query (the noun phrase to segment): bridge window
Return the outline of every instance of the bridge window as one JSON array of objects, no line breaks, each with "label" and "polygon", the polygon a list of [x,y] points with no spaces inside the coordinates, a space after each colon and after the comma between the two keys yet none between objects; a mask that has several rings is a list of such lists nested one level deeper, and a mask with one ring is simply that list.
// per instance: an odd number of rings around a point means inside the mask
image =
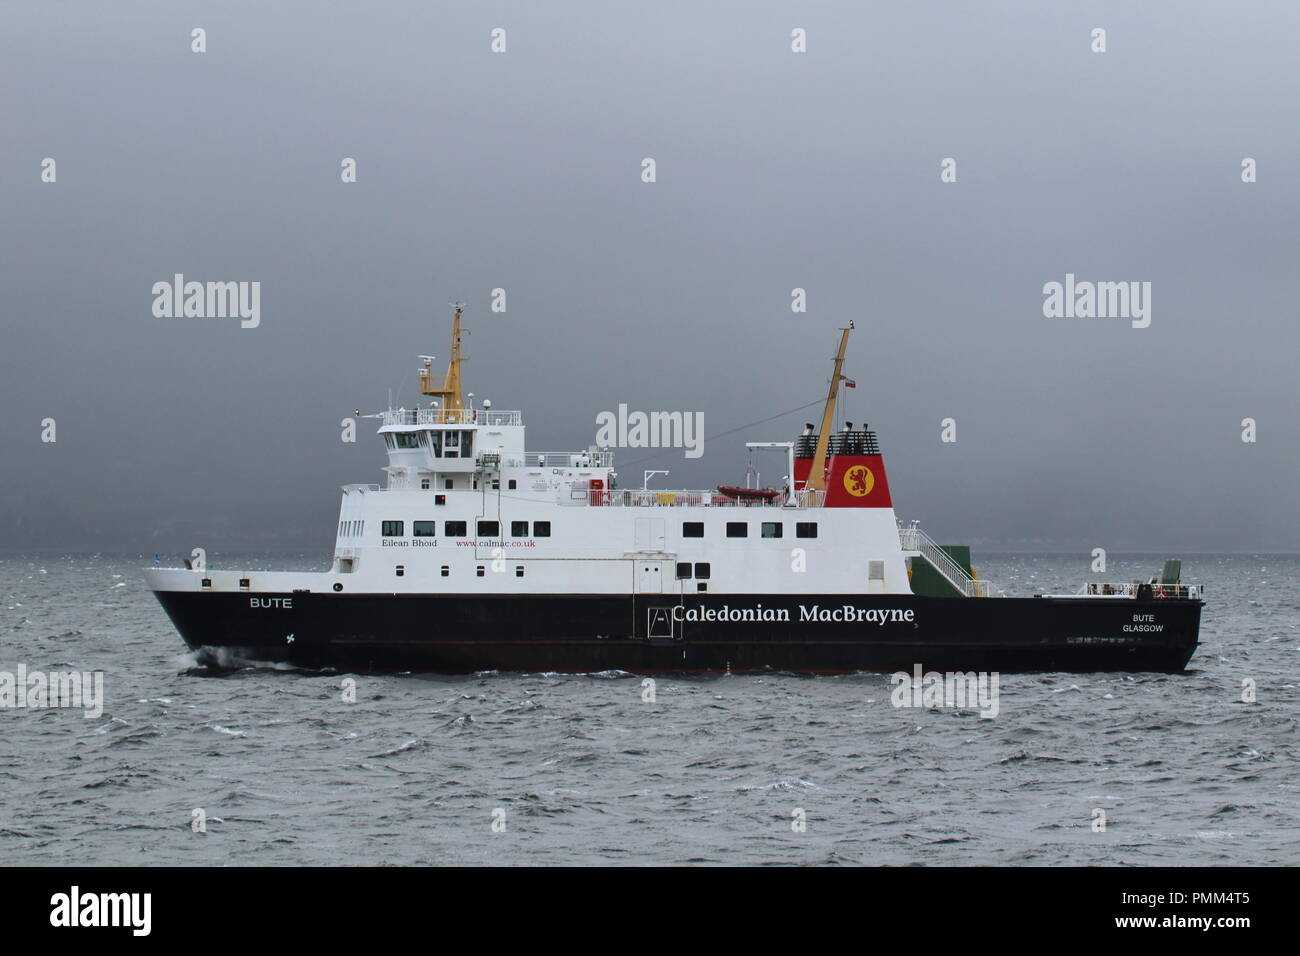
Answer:
[{"label": "bridge window", "polygon": [[528,521],[511,521],[511,537],[527,537],[529,532],[529,525]]},{"label": "bridge window", "polygon": [[743,538],[747,537],[747,522],[727,522],[726,527],[726,536],[729,538]]},{"label": "bridge window", "polygon": [[700,538],[704,537],[704,526],[703,522],[684,522],[682,528],[682,536],[685,538]]},{"label": "bridge window", "polygon": [[551,521],[535,521],[533,524],[533,532],[535,537],[547,537],[551,536]]},{"label": "bridge window", "polygon": [[432,537],[436,536],[436,522],[432,521],[413,521],[413,535],[417,537]]},{"label": "bridge window", "polygon": [[387,520],[382,522],[381,529],[382,536],[387,537],[399,537],[404,535],[404,521],[397,521]]},{"label": "bridge window", "polygon": [[782,538],[783,534],[783,524],[779,522],[763,522],[761,534],[763,538]]},{"label": "bridge window", "polygon": [[465,537],[467,534],[467,522],[463,521],[446,521],[444,525],[446,537]]},{"label": "bridge window", "polygon": [[692,576],[692,565],[688,562],[678,562],[676,565],[676,576],[677,580],[688,579]]},{"label": "bridge window", "polygon": [[393,434],[396,448],[401,449],[415,449],[419,447],[419,442],[418,435],[410,432],[398,432]]},{"label": "bridge window", "polygon": [[472,458],[472,432],[446,431],[443,435],[443,457],[452,458]]},{"label": "bridge window", "polygon": [[702,562],[694,564],[695,578],[701,580],[706,580],[710,578],[711,567],[709,562]]},{"label": "bridge window", "polygon": [[818,526],[816,522],[796,522],[796,537],[801,538],[818,538]]},{"label": "bridge window", "polygon": [[492,520],[478,520],[476,526],[476,534],[480,537],[495,537],[500,535],[500,525],[498,521]]}]

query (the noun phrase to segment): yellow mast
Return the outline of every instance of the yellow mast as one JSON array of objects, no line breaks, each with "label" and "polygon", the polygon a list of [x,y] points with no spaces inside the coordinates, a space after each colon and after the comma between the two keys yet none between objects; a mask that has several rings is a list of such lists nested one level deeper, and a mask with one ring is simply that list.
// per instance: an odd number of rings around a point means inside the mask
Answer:
[{"label": "yellow mast", "polygon": [[469,360],[461,355],[461,327],[462,307],[458,302],[455,306],[450,355],[446,376],[434,377],[427,361],[419,376],[420,389],[422,394],[436,397],[439,401],[439,410],[438,421],[443,422],[453,422],[458,421],[465,407],[461,393],[461,362]]},{"label": "yellow mast", "polygon": [[848,328],[841,329],[842,334],[835,362],[834,369],[823,414],[814,457],[804,488],[819,491],[825,488],[825,467],[829,440],[834,421],[834,416],[839,384],[844,377],[841,373],[849,336],[853,328],[852,320]]}]

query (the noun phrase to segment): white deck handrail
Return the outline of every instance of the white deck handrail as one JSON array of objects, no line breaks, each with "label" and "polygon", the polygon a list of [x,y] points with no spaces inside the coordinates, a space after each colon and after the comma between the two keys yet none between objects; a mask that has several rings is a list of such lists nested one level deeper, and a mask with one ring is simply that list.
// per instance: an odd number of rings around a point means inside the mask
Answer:
[{"label": "white deck handrail", "polygon": [[1177,584],[1147,583],[1139,581],[1117,583],[1088,583],[1072,594],[1049,594],[1043,596],[1054,597],[1137,597],[1139,587],[1150,587],[1152,592],[1151,597],[1155,599],[1203,600],[1203,585],[1195,584]]},{"label": "white deck handrail", "polygon": [[915,553],[922,557],[957,590],[967,597],[989,597],[991,592],[989,582],[972,577],[964,568],[956,562],[922,530],[917,525],[915,521],[906,527],[899,526],[900,545],[903,551]]}]

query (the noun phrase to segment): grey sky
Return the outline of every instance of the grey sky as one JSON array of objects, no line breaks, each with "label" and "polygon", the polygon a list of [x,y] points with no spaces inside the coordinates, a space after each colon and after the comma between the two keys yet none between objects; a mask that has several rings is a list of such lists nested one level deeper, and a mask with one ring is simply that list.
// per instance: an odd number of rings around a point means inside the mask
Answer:
[{"label": "grey sky", "polygon": [[[330,547],[340,483],[381,480],[382,444],[367,430],[354,446],[339,442],[339,420],[353,410],[416,402],[416,353],[446,354],[450,300],[468,303],[467,387],[499,408],[523,408],[533,450],[586,447],[604,409],[704,411],[707,436],[821,397],[838,326],[854,318],[847,417],[878,429],[899,516],[919,518],[935,538],[987,547],[1300,551],[1296,456],[1297,252],[1300,247],[1300,88],[1294,61],[1300,10],[1294,3],[488,4],[351,2],[78,4],[15,0],[0,8],[0,372],[6,408],[0,423],[0,548],[140,549]],[[234,320],[153,318],[151,285],[179,271],[189,279],[261,281],[262,326],[243,331]],[[1138,331],[1121,319],[1045,319],[1041,286],[1065,277],[1153,283],[1152,327]],[[642,466],[671,468],[668,487],[743,482],[746,440],[788,440],[814,410],[709,443],[699,462],[671,453],[620,475],[638,486]],[[359,182],[340,183],[341,158],[356,157]],[[491,288],[507,289],[508,313],[488,311]],[[939,421],[957,419],[958,443],[940,444]],[[508,53],[489,53],[491,28],[507,30]],[[759,461],[767,484],[785,473],[774,455]],[[808,289],[808,314],[790,312],[793,287]],[[191,28],[206,28],[208,53],[190,53]],[[808,30],[808,53],[790,52],[792,28]],[[939,182],[942,158],[957,159],[958,182]],[[1259,182],[1241,183],[1242,158],[1257,159]],[[58,443],[39,441],[44,417],[57,419]],[[1107,53],[1090,52],[1092,28],[1107,29]],[[658,182],[641,183],[641,158],[656,159]],[[58,183],[40,182],[40,161],[56,159]],[[1246,416],[1258,420],[1258,443],[1239,440]]]}]

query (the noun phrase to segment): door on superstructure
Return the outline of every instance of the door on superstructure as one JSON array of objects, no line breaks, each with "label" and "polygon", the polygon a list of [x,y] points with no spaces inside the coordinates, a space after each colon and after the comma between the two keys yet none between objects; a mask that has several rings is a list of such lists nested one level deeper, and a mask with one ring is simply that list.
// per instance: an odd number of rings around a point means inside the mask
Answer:
[{"label": "door on superstructure", "polygon": [[642,559],[637,562],[637,594],[656,594],[665,592],[663,563],[657,559]]},{"label": "door on superstructure", "polygon": [[635,521],[635,548],[639,551],[663,551],[665,546],[665,518],[643,518],[637,517]]}]

